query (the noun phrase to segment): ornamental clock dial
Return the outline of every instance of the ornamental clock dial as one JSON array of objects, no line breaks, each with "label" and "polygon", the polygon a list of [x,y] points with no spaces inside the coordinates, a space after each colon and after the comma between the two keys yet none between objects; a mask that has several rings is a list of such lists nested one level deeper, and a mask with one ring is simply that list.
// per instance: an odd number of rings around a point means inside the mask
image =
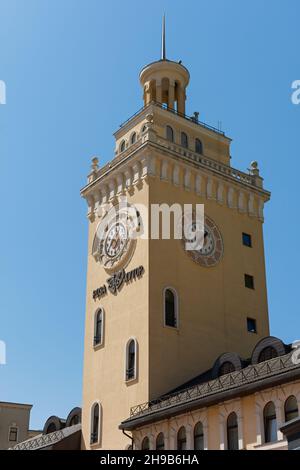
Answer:
[{"label": "ornamental clock dial", "polygon": [[110,227],[106,236],[104,244],[104,248],[106,255],[110,258],[114,258],[120,255],[122,251],[126,245],[127,241],[127,230],[125,226],[120,222],[118,222],[111,227]]},{"label": "ornamental clock dial", "polygon": [[128,264],[134,252],[136,242],[136,238],[131,235],[139,231],[139,214],[133,206],[119,209],[114,208],[104,216],[102,220],[99,224],[95,235],[92,250],[92,254],[97,262],[103,265],[108,272],[112,272],[118,269],[123,268]]},{"label": "ornamental clock dial", "polygon": [[[210,267],[214,266],[219,263],[223,255],[224,248],[223,243],[222,237],[220,232],[213,220],[206,216],[204,223],[204,238],[202,247],[198,249],[190,250],[186,250],[186,252],[194,261],[202,266],[206,267]],[[183,245],[185,250],[186,242],[193,240],[194,234],[197,228],[196,222],[192,221],[187,231],[188,237],[183,237]]]}]

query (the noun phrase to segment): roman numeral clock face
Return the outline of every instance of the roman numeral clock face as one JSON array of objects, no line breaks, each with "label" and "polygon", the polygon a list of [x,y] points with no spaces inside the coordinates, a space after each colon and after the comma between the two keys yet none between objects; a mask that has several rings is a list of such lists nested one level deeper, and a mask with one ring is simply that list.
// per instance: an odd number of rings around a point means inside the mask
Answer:
[{"label": "roman numeral clock face", "polygon": [[132,236],[132,234],[139,231],[139,216],[135,208],[130,206],[130,207],[117,210],[113,210],[105,215],[102,221],[98,225],[94,239],[92,250],[92,254],[96,261],[98,262],[110,273],[123,268],[128,264],[134,252],[136,242],[136,238]]},{"label": "roman numeral clock face", "polygon": [[206,216],[204,224],[204,238],[202,247],[198,249],[192,250],[186,250],[186,242],[192,241],[195,235],[194,235],[197,228],[196,222],[194,220],[187,224],[187,237],[183,236],[183,245],[186,252],[192,259],[195,262],[205,267],[211,267],[217,265],[220,261],[223,255],[224,248],[223,244],[223,240],[220,232],[213,220]]},{"label": "roman numeral clock face", "polygon": [[127,243],[127,230],[123,223],[118,222],[109,229],[105,239],[104,248],[105,252],[108,257],[112,259],[120,255],[125,247]]}]

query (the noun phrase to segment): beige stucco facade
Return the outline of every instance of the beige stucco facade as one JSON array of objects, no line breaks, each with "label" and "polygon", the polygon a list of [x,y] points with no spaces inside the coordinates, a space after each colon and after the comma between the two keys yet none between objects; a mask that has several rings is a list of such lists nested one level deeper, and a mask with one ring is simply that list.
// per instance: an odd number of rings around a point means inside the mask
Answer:
[{"label": "beige stucco facade", "polygon": [[[160,61],[145,68],[140,77],[144,92],[145,108],[121,127],[115,134],[116,143],[114,159],[100,169],[95,159],[82,196],[87,200],[89,227],[82,417],[82,448],[125,449],[129,441],[118,427],[121,421],[127,418],[131,407],[158,397],[211,367],[217,356],[227,351],[235,351],[244,357],[248,357],[259,339],[269,335],[269,329],[263,241],[263,208],[270,195],[265,191],[256,163],[247,174],[230,167],[230,139],[218,131],[179,114],[184,112],[185,91],[189,78],[186,68],[173,62]],[[93,291],[106,283],[111,274],[91,255],[95,236],[108,204],[115,205],[122,196],[126,196],[131,206],[144,205],[148,211],[145,222],[151,227],[150,212],[153,204],[204,204],[206,214],[215,222],[223,238],[224,250],[222,258],[216,266],[208,268],[195,263],[184,251],[181,240],[155,240],[138,238],[133,255],[124,268],[129,271],[143,265],[144,271],[142,276],[126,284],[115,294],[108,292],[100,298],[93,299]],[[164,320],[163,293],[166,286],[176,290],[178,301],[178,324],[176,328],[165,327]],[[126,381],[125,372],[126,345],[131,338],[136,339],[136,380]],[[97,442],[91,445],[91,411],[94,403],[99,403],[101,431]],[[100,307],[104,313],[102,344],[94,348],[95,314]],[[219,429],[219,407],[209,410],[209,421]],[[167,102],[169,109],[165,109],[150,100],[149,96],[160,97],[162,82],[164,87],[162,102]],[[242,245],[242,232],[251,234],[253,245],[251,249]],[[247,331],[247,317],[255,318],[257,326],[257,334]],[[244,274],[254,276],[255,289],[245,288]],[[219,438],[211,433],[208,446],[219,449]],[[254,428],[249,427],[249,444],[256,442]],[[173,142],[167,139],[166,126],[172,127],[174,135]],[[203,152],[195,152],[195,139],[201,140]],[[181,146],[182,131],[188,136],[188,146]],[[246,397],[243,405],[245,414],[252,405]],[[174,95],[172,87],[178,82],[182,83]],[[155,95],[148,94],[156,86]]]},{"label": "beige stucco facade", "polygon": [[[287,450],[287,443],[279,429],[285,423],[284,410],[286,400],[291,396],[296,397],[299,410],[300,408],[300,380],[291,383],[269,388],[259,392],[227,401],[222,401],[215,405],[198,409],[182,414],[175,414],[171,419],[158,421],[149,425],[140,427],[133,431],[134,442],[137,450],[142,448],[142,443],[145,438],[149,438],[150,449],[155,450],[157,437],[162,431],[165,441],[165,450],[177,450],[177,436],[180,428],[184,427],[186,431],[186,448],[194,451],[194,430],[197,423],[201,422],[203,426],[203,436],[204,450],[227,450],[227,419],[231,413],[236,413],[238,420],[238,446],[240,450]],[[274,403],[276,411],[277,441],[265,443],[265,435],[263,413],[264,407],[270,402]]]},{"label": "beige stucco facade", "polygon": [[18,443],[23,441],[29,437],[29,433],[34,431],[29,431],[30,412],[33,405],[15,403],[5,402],[0,402],[0,450],[4,450],[10,448]]}]

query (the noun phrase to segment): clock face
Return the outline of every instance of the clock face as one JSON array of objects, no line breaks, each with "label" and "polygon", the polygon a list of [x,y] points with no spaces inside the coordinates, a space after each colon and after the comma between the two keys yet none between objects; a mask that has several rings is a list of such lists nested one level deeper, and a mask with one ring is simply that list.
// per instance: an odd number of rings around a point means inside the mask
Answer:
[{"label": "clock face", "polygon": [[117,223],[110,227],[105,238],[104,247],[105,252],[108,257],[112,259],[119,256],[122,252],[126,245],[127,241],[127,230],[124,224],[118,221]]},{"label": "clock face", "polygon": [[135,231],[139,231],[139,214],[131,205],[129,208],[118,210],[115,209],[105,215],[99,224],[95,235],[92,250],[92,254],[97,262],[103,265],[106,270],[110,273],[125,267],[132,257],[136,243],[136,239],[131,234]]},{"label": "clock face", "polygon": [[[223,255],[223,242],[221,234],[218,228],[212,219],[206,216],[204,223],[204,236],[203,245],[197,249],[191,250],[186,250],[186,252],[194,261],[202,266],[209,267],[215,266],[221,259]],[[183,238],[183,242],[184,250],[187,242],[191,242],[194,238],[196,230],[199,229],[195,221],[191,221],[187,229],[187,236]]]}]

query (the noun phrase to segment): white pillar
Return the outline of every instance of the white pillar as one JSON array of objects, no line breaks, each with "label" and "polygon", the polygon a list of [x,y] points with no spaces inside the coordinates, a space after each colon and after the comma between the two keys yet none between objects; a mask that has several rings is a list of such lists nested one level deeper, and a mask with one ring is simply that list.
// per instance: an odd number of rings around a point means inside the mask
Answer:
[{"label": "white pillar", "polygon": [[189,450],[194,450],[194,444],[193,433],[193,429],[191,425],[187,425],[186,428],[186,449]]},{"label": "white pillar", "polygon": [[262,445],[264,442],[264,426],[262,409],[261,409],[260,405],[256,404],[255,406],[256,424],[256,435],[257,445]]},{"label": "white pillar", "polygon": [[281,431],[280,432],[280,428],[284,423],[285,419],[284,418],[284,408],[283,404],[280,400],[276,400],[275,403],[276,416],[277,426],[277,440],[279,441],[283,439],[283,435]]},{"label": "white pillar", "polygon": [[207,424],[203,424],[203,431],[204,437],[203,435],[204,443],[203,441],[204,446],[204,450],[208,450],[208,426]]},{"label": "white pillar", "polygon": [[238,421],[238,440],[239,450],[245,449],[244,448],[243,431],[243,418],[239,412],[237,417]]}]

